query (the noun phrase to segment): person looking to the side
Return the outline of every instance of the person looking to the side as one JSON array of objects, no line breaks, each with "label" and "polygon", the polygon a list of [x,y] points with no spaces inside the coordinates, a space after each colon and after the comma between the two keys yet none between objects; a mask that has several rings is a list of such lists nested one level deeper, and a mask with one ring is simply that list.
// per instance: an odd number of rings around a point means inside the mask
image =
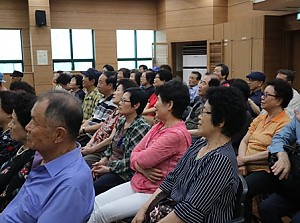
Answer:
[{"label": "person looking to the side", "polygon": [[[122,116],[118,109],[115,109],[108,117],[94,134],[90,141],[89,141],[85,147],[82,147],[81,151],[87,164],[91,167],[93,163],[97,162],[100,158],[103,150],[105,150],[110,143],[115,132],[115,128],[121,117]],[[121,102],[121,99],[123,95],[124,91],[131,87],[138,87],[138,85],[133,81],[129,79],[121,79],[116,91],[114,92],[112,101],[115,105],[119,106]]]},{"label": "person looking to the side", "polygon": [[133,149],[141,140],[146,134],[150,128],[149,124],[142,118],[141,114],[147,102],[147,95],[138,87],[136,88],[129,88],[125,90],[119,105],[119,111],[124,117],[119,122],[116,127],[116,130],[110,144],[101,157],[100,161],[93,164],[92,172],[96,179],[94,182],[94,186],[96,194],[97,195],[104,192],[113,187],[126,182],[130,180],[134,173],[134,172],[130,167],[130,155]]},{"label": "person looking to the side", "polygon": [[15,155],[9,159],[2,165],[0,165],[0,211],[14,198],[22,186],[30,171],[35,152],[31,147],[27,140],[27,133],[25,127],[29,122],[31,118],[31,110],[33,106],[36,101],[36,97],[34,94],[22,92],[17,92],[19,93],[15,93],[15,99],[16,103],[13,104],[13,109],[12,118],[8,126],[10,129],[12,139],[20,143],[20,145]]},{"label": "person looking to the side", "polygon": [[148,200],[151,195],[158,187],[168,173],[173,170],[178,161],[184,153],[191,143],[191,139],[181,118],[184,111],[184,107],[189,104],[189,96],[188,87],[181,82],[177,81],[170,81],[163,84],[158,89],[158,100],[155,105],[157,110],[156,115],[160,122],[151,128],[151,129],[134,149],[131,154],[131,168],[136,171],[130,182],[125,183],[115,187],[104,193],[97,196],[95,201],[94,210],[89,222],[110,222],[120,220],[124,218],[134,216],[144,203]]},{"label": "person looking to the side", "polygon": [[83,158],[80,152],[80,146],[76,141],[80,126],[82,122],[83,114],[79,101],[68,92],[59,90],[53,90],[39,97],[31,111],[31,119],[25,128],[27,132],[27,140],[31,148],[37,151],[42,155],[43,159],[42,163],[31,170],[23,186],[17,195],[9,204],[0,215],[0,222],[12,223],[27,222],[25,223],[36,222],[50,223],[55,222],[64,222],[81,223],[87,221],[92,211],[95,196],[94,194],[92,176],[89,168]]},{"label": "person looking to the side", "polygon": [[248,192],[246,196],[244,216],[247,223],[252,221],[252,199],[258,194],[269,192],[272,192],[272,187],[274,184],[273,177],[270,173],[268,163],[268,153],[267,148],[271,143],[272,137],[282,129],[290,120],[284,109],[287,106],[293,95],[291,86],[286,81],[275,79],[266,83],[267,85],[261,98],[261,106],[267,112],[260,115],[254,119],[249,128],[247,133],[242,140],[239,147],[237,159],[240,172],[245,177],[248,187]]},{"label": "person looking to the side", "polygon": [[238,171],[235,153],[231,144],[231,137],[239,128],[245,120],[246,112],[246,105],[239,90],[231,87],[217,87],[208,89],[207,96],[207,100],[200,115],[198,128],[200,135],[207,138],[195,147],[191,146],[180,160],[175,168],[165,179],[138,212],[132,222],[137,223],[143,222],[147,208],[153,199],[162,191],[170,196],[167,196],[177,202],[173,210],[165,216],[162,216],[159,222],[226,222],[232,219],[235,206],[235,198],[237,191],[239,182]]}]

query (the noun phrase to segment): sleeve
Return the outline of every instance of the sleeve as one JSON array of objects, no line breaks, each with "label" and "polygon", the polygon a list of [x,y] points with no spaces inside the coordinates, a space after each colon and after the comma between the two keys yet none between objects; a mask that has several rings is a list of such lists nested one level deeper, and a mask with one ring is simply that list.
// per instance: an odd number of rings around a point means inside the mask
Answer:
[{"label": "sleeve", "polygon": [[247,133],[248,133],[252,134],[256,129],[258,124],[261,120],[262,119],[262,115],[260,115],[256,117],[251,123]]},{"label": "sleeve", "polygon": [[272,153],[282,152],[284,151],[283,146],[287,144],[291,144],[296,141],[297,138],[296,133],[296,125],[299,125],[299,123],[296,118],[295,116],[289,124],[288,124],[280,131],[273,137],[271,145],[268,148],[268,150]]},{"label": "sleeve", "polygon": [[109,162],[108,166],[110,167],[110,171],[112,172],[119,173],[117,174],[127,172],[130,168],[130,156],[133,149],[141,140],[148,131],[149,129],[149,125],[145,123],[143,123],[143,124],[139,122],[134,126],[130,132],[127,132],[123,142],[124,144],[124,152],[123,157],[124,158]]},{"label": "sleeve", "polygon": [[131,155],[132,161],[130,162],[134,163],[137,162],[140,167],[144,169],[146,169],[151,168],[156,166],[163,161],[174,155],[178,153],[179,146],[177,145],[180,145],[180,141],[184,136],[176,131],[169,131],[171,132],[166,132],[161,135],[148,147],[146,149],[138,151],[137,153],[136,151]]},{"label": "sleeve", "polygon": [[193,219],[197,219],[197,222],[204,222],[206,216],[209,212],[212,206],[216,201],[219,197],[223,196],[224,188],[228,187],[232,180],[232,166],[230,160],[226,156],[220,155],[214,155],[205,168],[200,171],[198,177],[195,177],[193,182],[190,183],[190,187],[185,189],[189,190],[188,191],[186,197],[187,199],[180,202],[175,206],[175,212],[177,216],[186,222],[194,222]]},{"label": "sleeve", "polygon": [[[51,198],[43,208],[40,213],[40,215],[37,222],[48,223],[58,222],[75,223],[81,223],[86,221],[90,215],[92,211],[94,203],[93,199],[87,200],[83,195],[80,190],[74,187],[66,186],[60,186],[55,192]],[[90,195],[93,196],[93,194]]]}]

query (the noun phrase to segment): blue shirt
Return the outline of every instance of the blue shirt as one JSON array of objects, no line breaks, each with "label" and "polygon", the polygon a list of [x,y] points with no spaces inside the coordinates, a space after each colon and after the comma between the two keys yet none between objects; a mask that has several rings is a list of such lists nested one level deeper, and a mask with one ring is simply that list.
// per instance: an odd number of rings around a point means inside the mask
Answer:
[{"label": "blue shirt", "polygon": [[190,99],[190,103],[194,103],[195,98],[199,95],[198,94],[199,88],[197,84],[196,86],[190,87],[189,88]]},{"label": "blue shirt", "polygon": [[59,222],[70,223],[81,223],[86,221],[89,217],[93,209],[95,196],[93,186],[93,182],[91,172],[80,152],[80,146],[77,144],[77,148],[45,164],[32,169],[27,179],[18,194],[10,204],[5,209],[0,216],[0,222],[11,223],[32,223],[36,222],[47,223]]},{"label": "blue shirt", "polygon": [[268,150],[272,153],[282,152],[284,151],[283,146],[286,145],[291,145],[297,142],[300,144],[300,123],[297,119],[295,115],[289,124],[288,124],[279,132],[273,137],[271,145],[268,148]]}]

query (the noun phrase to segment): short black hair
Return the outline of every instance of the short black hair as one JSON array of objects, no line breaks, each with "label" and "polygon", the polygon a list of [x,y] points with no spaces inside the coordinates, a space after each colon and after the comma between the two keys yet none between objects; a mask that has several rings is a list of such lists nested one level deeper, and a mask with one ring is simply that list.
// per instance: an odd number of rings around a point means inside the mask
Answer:
[{"label": "short black hair", "polygon": [[26,82],[22,81],[18,81],[16,82],[12,82],[9,87],[10,91],[21,91],[29,93],[36,95],[35,89],[29,84]]},{"label": "short black hair", "polygon": [[225,78],[226,81],[229,74],[229,70],[228,66],[222,63],[218,64],[217,63],[216,67],[221,67],[221,75],[226,77]]},{"label": "short black hair", "polygon": [[135,73],[135,81],[139,87],[141,84],[140,85],[140,80],[142,73],[138,71],[134,72],[130,72],[132,73]]},{"label": "short black hair", "polygon": [[283,74],[287,76],[286,81],[291,81],[291,83],[293,83],[295,76],[295,75],[294,71],[286,69],[281,69],[277,71],[277,75],[279,73]]},{"label": "short black hair", "polygon": [[159,79],[166,82],[172,80],[173,76],[171,72],[165,69],[160,69],[162,70],[159,70],[155,73],[158,74],[159,74]]},{"label": "short black hair", "polygon": [[38,102],[47,101],[48,103],[44,116],[47,122],[51,122],[61,126],[65,128],[69,134],[69,138],[75,141],[79,132],[82,123],[83,117],[83,112],[81,106],[80,101],[67,91],[56,90],[52,90],[42,95],[38,98]]},{"label": "short black hair", "polygon": [[125,79],[122,79],[118,82],[120,83],[118,84],[123,86],[123,89],[124,91],[129,88],[135,87],[139,87],[136,82],[130,79],[124,78]]},{"label": "short black hair", "polygon": [[15,93],[10,91],[0,91],[0,101],[1,107],[4,112],[8,114],[12,114],[15,102],[16,103],[17,103],[15,99]]},{"label": "short black hair", "polygon": [[148,101],[148,99],[147,95],[141,88],[137,87],[132,87],[134,88],[129,88],[124,91],[124,93],[126,92],[130,93],[130,98],[131,106],[133,106],[138,103],[140,103],[140,105],[136,112],[137,112],[137,115],[143,114],[142,113]]},{"label": "short black hair", "polygon": [[83,80],[83,76],[79,74],[75,74],[71,76],[73,77],[71,78],[75,78],[76,82],[76,85],[78,85],[80,89],[83,89],[82,80]]},{"label": "short black hair", "polygon": [[172,69],[170,65],[166,64],[163,64],[162,66],[161,64],[159,68],[161,69],[170,71],[172,74]]},{"label": "short black hair", "polygon": [[197,71],[193,71],[190,73],[197,75],[197,80],[201,80],[202,75],[201,74],[201,73]]},{"label": "short black hair", "polygon": [[107,86],[108,84],[112,84],[113,85],[113,89],[116,89],[117,85],[117,73],[114,71],[106,71],[102,74],[104,75],[108,78],[106,78],[106,82]]},{"label": "short black hair", "polygon": [[238,88],[242,93],[244,97],[245,100],[247,101],[250,95],[250,88],[246,81],[242,79],[230,79],[232,80],[228,80],[228,82],[230,86]]},{"label": "short black hair", "polygon": [[276,97],[282,99],[281,107],[284,108],[286,108],[288,105],[290,101],[293,97],[293,91],[291,85],[287,82],[283,80],[279,79],[274,79],[267,82],[266,86],[273,86],[274,88]]},{"label": "short black hair", "polygon": [[31,118],[31,110],[33,107],[37,99],[36,95],[30,93],[24,92],[16,92],[15,95],[15,100],[18,102],[14,104],[14,108],[13,108],[18,120],[18,121],[22,126],[25,130],[26,125],[30,122]]},{"label": "short black hair", "polygon": [[185,84],[180,81],[176,80],[172,80],[167,82],[166,82],[157,89],[157,92],[160,97],[162,101],[162,102],[167,103],[171,101],[173,101],[173,105],[172,110],[171,112],[173,116],[179,119],[181,119],[182,115],[186,108],[189,104],[190,103],[189,90],[186,84]]},{"label": "short black hair", "polygon": [[114,71],[114,69],[112,65],[106,64],[102,67],[105,68],[109,71]]},{"label": "short black hair", "polygon": [[59,75],[56,81],[56,84],[68,85],[66,84],[70,83],[71,79],[71,76],[69,74],[63,73]]},{"label": "short black hair", "polygon": [[142,66],[143,70],[148,70],[148,67],[145,65],[140,65],[139,68],[141,68]]},{"label": "short black hair", "polygon": [[121,68],[117,71],[122,71],[124,78],[129,78],[130,76],[130,70],[126,68]]},{"label": "short black hair", "polygon": [[155,80],[156,73],[152,71],[146,71],[146,79],[150,84],[151,86],[154,82],[154,78]]},{"label": "short black hair", "polygon": [[208,86],[211,87],[216,87],[220,86],[220,80],[216,78],[211,78],[209,82],[208,81]]},{"label": "short black hair", "polygon": [[221,87],[208,88],[207,93],[207,100],[211,107],[211,112],[212,124],[215,126],[219,126],[223,121],[224,124],[221,131],[224,135],[228,137],[232,137],[235,133],[239,131],[241,126],[246,122],[246,113],[247,109],[245,101],[241,93],[241,91],[234,87],[229,87],[219,86]]}]

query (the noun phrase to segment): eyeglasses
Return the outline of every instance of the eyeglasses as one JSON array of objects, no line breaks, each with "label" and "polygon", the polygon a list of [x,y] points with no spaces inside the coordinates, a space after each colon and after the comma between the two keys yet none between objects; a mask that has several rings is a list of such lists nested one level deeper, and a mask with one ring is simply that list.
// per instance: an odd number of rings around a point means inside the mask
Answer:
[{"label": "eyeglasses", "polygon": [[120,102],[121,101],[123,103],[129,102],[132,103],[130,102],[132,101],[128,100],[121,98]]},{"label": "eyeglasses", "polygon": [[275,95],[271,94],[267,92],[265,92],[261,95],[264,96],[266,98],[270,96],[274,97],[278,97]]},{"label": "eyeglasses", "polygon": [[200,110],[200,115],[205,114],[212,114],[212,112],[205,111],[205,108],[203,106]]}]

